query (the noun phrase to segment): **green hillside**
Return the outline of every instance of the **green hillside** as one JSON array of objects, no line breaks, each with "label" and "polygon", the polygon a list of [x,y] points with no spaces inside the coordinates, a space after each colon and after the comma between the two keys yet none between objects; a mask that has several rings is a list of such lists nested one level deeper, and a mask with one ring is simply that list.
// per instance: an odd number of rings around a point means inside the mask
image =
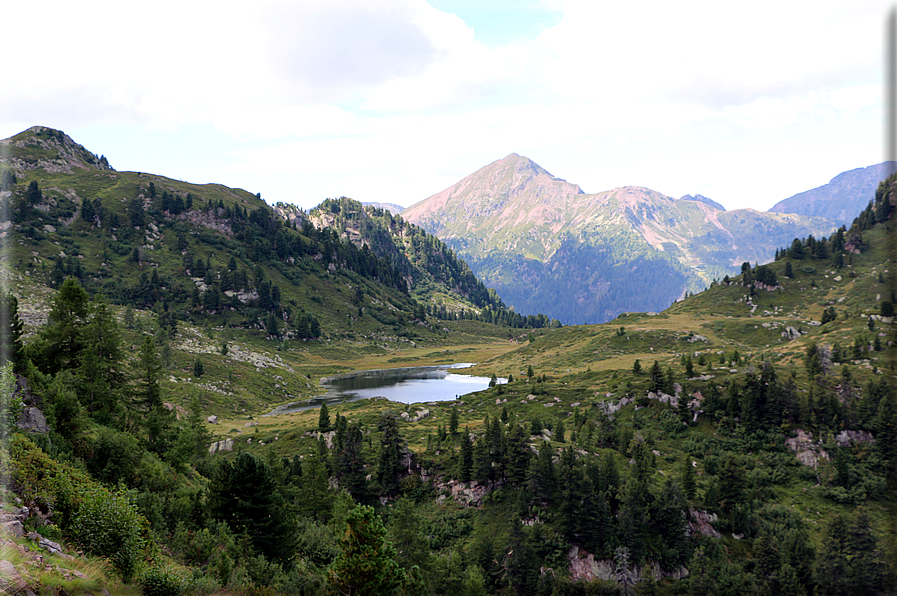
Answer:
[{"label": "green hillside", "polygon": [[[4,269],[14,298],[6,297],[2,342],[29,389],[13,393],[5,376],[6,415],[0,419],[5,510],[70,553],[85,553],[71,562],[53,554],[49,567],[26,553],[44,552],[37,534],[3,545],[25,584],[48,593],[92,594],[103,586],[116,593],[173,594],[737,594],[886,594],[897,588],[897,405],[894,389],[893,213],[897,204],[897,177],[887,180],[855,224],[829,236],[782,242],[772,264],[752,265],[656,314],[628,312],[605,324],[556,328],[546,319],[519,319],[495,300],[439,242],[400,219],[345,199],[327,201],[307,215],[284,205],[270,209],[249,193],[86,167],[67,174],[25,169],[20,156],[4,198],[16,221],[5,230],[12,245]],[[494,387],[450,401],[407,405],[374,398],[266,417],[274,405],[316,395],[318,378],[340,371],[459,361],[478,362],[472,371],[497,378]],[[66,216],[67,181],[97,174],[131,180],[151,222],[132,223],[128,195],[97,183],[95,195],[78,189]],[[47,414],[48,433],[20,433],[12,423],[21,398]],[[88,196],[101,199],[92,223],[78,214]],[[215,286],[232,301],[223,306],[205,302]],[[152,301],[137,290],[145,272]],[[272,308],[259,301],[266,281]],[[186,211],[171,214],[179,196]]]}]

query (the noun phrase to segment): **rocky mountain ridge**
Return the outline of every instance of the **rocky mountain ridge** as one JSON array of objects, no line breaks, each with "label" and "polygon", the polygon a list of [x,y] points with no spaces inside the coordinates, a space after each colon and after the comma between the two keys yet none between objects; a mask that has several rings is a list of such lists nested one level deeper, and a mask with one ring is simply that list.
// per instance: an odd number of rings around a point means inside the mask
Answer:
[{"label": "rocky mountain ridge", "polygon": [[884,162],[872,166],[854,169],[838,174],[829,183],[813,189],[799,193],[781,201],[768,210],[772,213],[786,213],[823,217],[835,221],[837,225],[848,225],[868,204],[879,183],[886,178],[897,169],[897,162]]},{"label": "rocky mountain ridge", "polygon": [[[645,187],[627,186],[596,193],[584,193],[580,187],[555,177],[527,158],[512,154],[473,173],[456,184],[402,211],[402,216],[439,237],[466,259],[475,273],[520,311],[536,310],[570,323],[590,323],[608,321],[620,312],[636,310],[660,311],[686,292],[705,288],[713,279],[737,272],[742,262],[766,262],[795,236],[828,235],[837,227],[825,219],[782,213],[763,213],[750,209],[727,211],[709,198],[687,196],[677,200]],[[647,292],[636,271],[646,274],[651,270],[653,290]]]}]

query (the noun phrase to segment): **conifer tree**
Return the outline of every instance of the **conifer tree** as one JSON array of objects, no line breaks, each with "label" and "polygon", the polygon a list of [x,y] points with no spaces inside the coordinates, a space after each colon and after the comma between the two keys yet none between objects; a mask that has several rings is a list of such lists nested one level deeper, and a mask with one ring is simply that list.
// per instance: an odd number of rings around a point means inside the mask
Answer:
[{"label": "conifer tree", "polygon": [[329,410],[326,403],[323,403],[321,407],[319,412],[318,425],[318,430],[321,432],[328,432],[331,428],[331,419],[329,414]]},{"label": "conifer tree", "polygon": [[342,552],[332,564],[329,571],[329,582],[337,593],[358,596],[380,596],[388,594],[395,594],[407,583],[406,575],[397,562],[395,549],[391,543],[386,540],[386,532],[381,519],[370,506],[360,505],[349,513],[346,519],[346,533],[341,543]]}]

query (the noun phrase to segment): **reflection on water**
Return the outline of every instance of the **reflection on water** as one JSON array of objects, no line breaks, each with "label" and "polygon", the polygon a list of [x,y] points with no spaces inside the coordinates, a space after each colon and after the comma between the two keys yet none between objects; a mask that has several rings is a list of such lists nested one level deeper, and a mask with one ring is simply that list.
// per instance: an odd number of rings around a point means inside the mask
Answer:
[{"label": "reflection on water", "polygon": [[365,371],[344,374],[322,380],[323,387],[327,390],[325,394],[307,401],[290,403],[276,408],[268,415],[282,414],[299,411],[319,406],[323,403],[337,403],[375,397],[384,397],[391,401],[408,404],[425,402],[453,400],[460,396],[488,388],[490,378],[455,374],[449,370],[470,367],[470,363],[440,366],[414,367]]}]

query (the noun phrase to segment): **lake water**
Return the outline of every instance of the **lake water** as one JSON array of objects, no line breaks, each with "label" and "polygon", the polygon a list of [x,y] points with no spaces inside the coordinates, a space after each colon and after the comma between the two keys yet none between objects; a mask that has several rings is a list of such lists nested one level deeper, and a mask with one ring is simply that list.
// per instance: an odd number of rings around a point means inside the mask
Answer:
[{"label": "lake water", "polygon": [[[339,403],[375,397],[384,397],[391,401],[408,404],[428,402],[453,400],[460,396],[488,388],[490,378],[457,374],[449,371],[473,366],[469,362],[450,365],[400,368],[352,372],[325,379],[322,383],[326,393],[310,400],[283,405],[272,410],[269,415],[283,414],[318,407],[323,403]],[[503,378],[499,382],[506,382]]]}]

